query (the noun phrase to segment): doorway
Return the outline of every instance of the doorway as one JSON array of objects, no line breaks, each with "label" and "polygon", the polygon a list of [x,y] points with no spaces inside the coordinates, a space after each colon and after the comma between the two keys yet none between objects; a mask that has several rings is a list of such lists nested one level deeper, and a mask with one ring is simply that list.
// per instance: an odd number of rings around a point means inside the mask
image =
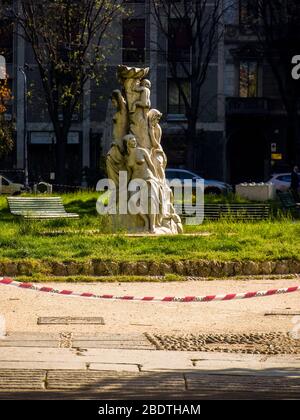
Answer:
[{"label": "doorway", "polygon": [[267,142],[263,133],[257,128],[248,126],[248,127],[238,129],[229,136],[227,147],[227,158],[229,178],[231,184],[235,185],[244,182],[260,182],[264,181],[267,175],[269,162],[267,151],[268,151]]}]

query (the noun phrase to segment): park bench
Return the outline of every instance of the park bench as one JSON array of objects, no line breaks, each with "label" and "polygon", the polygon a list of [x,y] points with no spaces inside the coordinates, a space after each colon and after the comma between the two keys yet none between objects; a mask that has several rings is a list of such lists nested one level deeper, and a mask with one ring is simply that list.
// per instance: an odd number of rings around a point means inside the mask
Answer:
[{"label": "park bench", "polygon": [[40,198],[32,197],[8,197],[7,199],[11,214],[16,216],[20,216],[26,219],[40,219],[38,220],[47,219],[51,219],[66,218],[71,219],[79,218],[79,215],[74,213],[67,213],[60,197],[44,197]]},{"label": "park bench", "polygon": [[[263,220],[269,218],[270,214],[270,205],[267,203],[252,203],[242,204],[236,203],[238,204],[205,204],[204,209],[204,220],[217,220],[223,217],[230,217],[236,220]],[[186,205],[183,209],[181,203],[180,205],[176,204],[175,207],[177,211],[181,214],[183,219],[190,217],[194,217],[196,215],[191,213],[192,209],[192,205]],[[197,208],[200,210],[200,207]]]},{"label": "park bench", "polygon": [[291,191],[287,191],[281,192],[283,191],[278,191],[277,194],[280,201],[283,209],[288,212],[289,211],[293,214],[297,216],[300,216],[300,203],[297,203]]}]

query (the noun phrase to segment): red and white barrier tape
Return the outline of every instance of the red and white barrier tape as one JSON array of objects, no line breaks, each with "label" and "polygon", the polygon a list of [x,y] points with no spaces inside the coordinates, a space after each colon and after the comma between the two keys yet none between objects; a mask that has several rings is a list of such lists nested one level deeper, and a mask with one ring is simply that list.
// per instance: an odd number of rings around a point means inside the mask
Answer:
[{"label": "red and white barrier tape", "polygon": [[59,290],[49,287],[36,285],[29,283],[22,283],[9,278],[0,277],[0,285],[4,285],[14,287],[52,294],[56,294],[69,297],[78,297],[94,299],[111,300],[137,301],[152,302],[183,302],[181,303],[195,302],[229,301],[239,299],[245,299],[270,296],[281,294],[285,294],[300,291],[300,286],[285,288],[274,289],[266,291],[261,291],[242,293],[233,293],[221,295],[194,296],[178,297],[172,297],[170,296],[162,298],[147,296],[143,297],[129,296],[99,295],[88,293],[82,293],[66,290]]}]

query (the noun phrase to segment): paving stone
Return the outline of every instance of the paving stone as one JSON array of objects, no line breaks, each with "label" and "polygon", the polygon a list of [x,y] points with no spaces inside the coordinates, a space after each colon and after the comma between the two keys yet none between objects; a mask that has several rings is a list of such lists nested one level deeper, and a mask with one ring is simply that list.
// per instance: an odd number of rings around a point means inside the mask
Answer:
[{"label": "paving stone", "polygon": [[120,400],[121,398],[125,400],[169,400],[167,401],[185,400],[189,401],[192,396],[184,391],[178,391],[174,390],[165,392],[165,390],[155,389],[150,392],[149,390],[145,390],[138,391],[131,389],[123,389],[121,390],[103,390],[100,395],[99,392],[93,392],[93,390],[52,391],[10,392],[0,392],[0,400],[55,400],[55,401],[60,400],[94,400],[99,402],[99,397],[103,400]]},{"label": "paving stone", "polygon": [[0,347],[35,347],[58,348],[59,346],[59,341],[57,340],[48,341],[46,340],[41,341],[39,340],[17,340],[7,339],[4,339],[0,340]]},{"label": "paving stone", "polygon": [[183,375],[177,374],[162,374],[132,373],[108,372],[84,371],[49,371],[47,378],[47,390],[83,390],[93,390],[93,392],[101,393],[117,391],[121,397],[123,390],[127,393],[131,391],[133,395],[137,395],[137,392],[144,391],[149,392],[163,390],[164,392],[171,391],[183,392],[185,389],[185,383]]},{"label": "paving stone", "polygon": [[250,376],[287,376],[300,377],[300,364],[295,362],[293,366],[289,365],[289,368],[285,368],[279,361],[271,363],[269,360],[266,368],[266,362],[255,360],[240,361],[220,360],[201,360],[199,361],[193,361],[194,366],[194,370],[209,374],[235,375]]},{"label": "paving stone", "polygon": [[136,341],[135,342],[129,341],[113,341],[91,340],[87,341],[83,340],[73,340],[72,348],[88,348],[111,349],[120,349],[145,350],[149,350],[153,349],[153,346],[144,342],[140,342]]},{"label": "paving stone", "polygon": [[115,334],[103,333],[99,334],[95,333],[88,333],[84,334],[80,333],[74,333],[73,335],[74,339],[81,340],[96,340],[115,341],[113,340],[120,341],[142,341],[149,342],[145,335],[140,333],[131,333],[127,334],[113,333]]},{"label": "paving stone", "polygon": [[92,370],[101,371],[106,371],[125,372],[139,372],[139,368],[137,365],[129,364],[113,364],[95,363],[91,363],[89,366],[89,371],[94,371]]},{"label": "paving stone", "polygon": [[77,356],[70,349],[64,348],[52,348],[30,347],[16,347],[0,347],[0,362],[28,361],[45,362],[49,361],[53,362],[62,361],[60,362],[69,361],[79,361]]},{"label": "paving stone", "polygon": [[201,372],[173,373],[149,372],[135,372],[116,371],[115,364],[110,364],[114,371],[80,370],[48,370],[0,369],[0,399],[80,399],[123,399],[197,399],[246,399],[250,400],[257,399],[300,399],[300,378],[257,376],[230,374],[208,374]]},{"label": "paving stone", "polygon": [[268,311],[263,314],[266,316],[298,316],[300,315],[300,311],[290,310],[280,310],[276,311]]},{"label": "paving stone", "polygon": [[249,399],[264,398],[271,399],[280,398],[300,398],[300,378],[290,378],[259,376],[217,375],[213,375],[213,381],[212,376],[195,373],[188,373],[184,376],[186,377],[187,391],[202,398],[206,397],[211,398],[230,396],[235,399],[244,398]]},{"label": "paving stone", "polygon": [[104,325],[104,318],[102,317],[39,317],[37,321],[38,326],[39,325],[74,325],[72,324],[79,325]]},{"label": "paving stone", "polygon": [[0,369],[0,391],[17,390],[41,390],[45,388],[46,371],[40,370],[20,370]]},{"label": "paving stone", "polygon": [[91,348],[108,349],[155,350],[155,346],[142,334],[94,334],[93,333],[87,334],[66,333],[62,332],[57,334],[39,333],[12,333],[0,340],[0,347],[11,347],[56,348]]},{"label": "paving stone", "polygon": [[87,368],[85,362],[75,361],[54,361],[48,360],[50,361],[12,361],[14,362],[6,361],[0,361],[0,369],[34,369],[53,370],[57,369],[60,370],[84,370]]},{"label": "paving stone", "polygon": [[59,332],[50,333],[40,332],[8,332],[5,338],[7,339],[20,340],[35,340],[37,339],[41,341],[44,340],[58,340],[60,336]]}]

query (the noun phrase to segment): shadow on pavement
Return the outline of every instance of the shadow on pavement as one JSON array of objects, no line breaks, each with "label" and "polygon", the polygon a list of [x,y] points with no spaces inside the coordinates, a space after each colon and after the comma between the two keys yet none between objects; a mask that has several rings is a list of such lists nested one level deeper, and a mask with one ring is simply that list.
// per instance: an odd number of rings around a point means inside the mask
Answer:
[{"label": "shadow on pavement", "polygon": [[300,369],[297,377],[297,370],[283,368],[279,369],[281,376],[274,376],[274,369],[265,369],[258,372],[250,369],[238,369],[220,370],[209,374],[201,371],[143,372],[136,373],[101,371],[85,371],[75,370],[71,371],[53,370],[18,370],[4,369],[0,371],[0,399],[28,400],[33,399],[81,399],[114,400],[152,400],[165,400],[169,399],[178,400],[191,399],[198,400],[221,399],[300,399]]}]

